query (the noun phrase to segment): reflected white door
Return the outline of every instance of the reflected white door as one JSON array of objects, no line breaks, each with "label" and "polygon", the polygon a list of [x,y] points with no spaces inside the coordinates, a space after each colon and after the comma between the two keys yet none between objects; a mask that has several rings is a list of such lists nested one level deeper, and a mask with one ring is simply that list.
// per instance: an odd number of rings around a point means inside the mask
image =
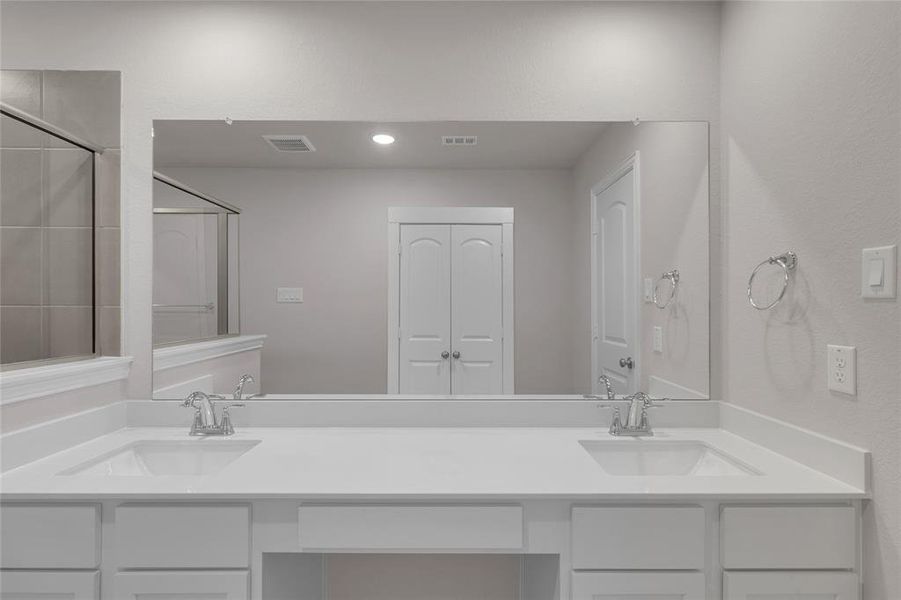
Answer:
[{"label": "reflected white door", "polygon": [[635,201],[637,181],[635,164],[630,162],[627,167],[621,169],[612,182],[606,182],[592,191],[592,368],[592,388],[595,393],[601,392],[597,382],[599,376],[603,374],[609,376],[618,393],[635,393],[638,388],[638,328],[639,307],[636,236],[636,210]]},{"label": "reflected white door", "polygon": [[153,333],[154,344],[213,337],[217,334],[217,231],[218,223],[216,214],[154,214]]},{"label": "reflected white door", "polygon": [[451,389],[454,394],[503,394],[503,294],[502,225],[453,225],[451,235],[452,240],[451,315],[452,347]]},{"label": "reflected white door", "polygon": [[399,392],[403,394],[451,394],[450,367],[450,270],[451,266],[450,225],[402,225],[400,229],[400,329]]}]

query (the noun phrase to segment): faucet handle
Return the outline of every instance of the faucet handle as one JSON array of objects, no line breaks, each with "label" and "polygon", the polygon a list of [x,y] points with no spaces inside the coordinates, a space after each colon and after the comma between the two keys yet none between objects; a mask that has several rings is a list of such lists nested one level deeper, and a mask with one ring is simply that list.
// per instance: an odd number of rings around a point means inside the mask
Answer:
[{"label": "faucet handle", "polygon": [[229,403],[224,405],[220,424],[220,428],[223,435],[231,435],[235,433],[235,429],[230,416],[229,408],[234,407],[244,407],[245,403]]}]

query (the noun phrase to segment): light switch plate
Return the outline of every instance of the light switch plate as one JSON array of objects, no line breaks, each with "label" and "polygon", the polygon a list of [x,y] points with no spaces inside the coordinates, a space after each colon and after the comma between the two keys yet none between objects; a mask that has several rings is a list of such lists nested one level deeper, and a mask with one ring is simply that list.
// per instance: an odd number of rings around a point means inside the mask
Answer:
[{"label": "light switch plate", "polygon": [[277,303],[303,303],[303,288],[295,287],[297,288],[279,287],[277,290]]},{"label": "light switch plate", "polygon": [[830,390],[851,395],[856,395],[856,348],[849,346],[827,345],[827,372],[828,386]]},{"label": "light switch plate", "polygon": [[861,285],[861,295],[865,298],[891,299],[896,297],[897,249],[897,245],[863,249],[862,254]]},{"label": "light switch plate", "polygon": [[653,331],[653,348],[654,352],[661,353],[663,352],[663,331],[661,326],[654,326]]}]

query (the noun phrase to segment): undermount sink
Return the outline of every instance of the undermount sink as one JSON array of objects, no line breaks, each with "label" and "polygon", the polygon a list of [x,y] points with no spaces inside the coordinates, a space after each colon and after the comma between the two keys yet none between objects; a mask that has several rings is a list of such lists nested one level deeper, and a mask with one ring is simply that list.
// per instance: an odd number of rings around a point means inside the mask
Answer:
[{"label": "undermount sink", "polygon": [[578,442],[600,466],[605,473],[612,476],[746,476],[759,474],[749,467],[704,443],[695,441],[663,441],[645,440],[611,441],[586,440]]},{"label": "undermount sink", "polygon": [[59,473],[59,475],[112,476],[198,476],[215,474],[258,444],[260,440],[237,441],[227,440],[193,439],[194,440],[176,441],[146,440],[134,442]]}]

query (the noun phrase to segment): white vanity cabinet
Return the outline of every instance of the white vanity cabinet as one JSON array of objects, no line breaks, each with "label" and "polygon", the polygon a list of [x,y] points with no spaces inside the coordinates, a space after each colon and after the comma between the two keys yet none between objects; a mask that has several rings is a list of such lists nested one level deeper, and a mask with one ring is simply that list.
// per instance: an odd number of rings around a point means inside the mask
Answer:
[{"label": "white vanity cabinet", "polygon": [[414,554],[519,557],[522,598],[533,600],[798,600],[860,600],[860,501],[818,503],[729,503],[706,498],[693,502],[616,501],[584,503],[553,499],[494,502],[334,502],[293,499],[199,500],[104,501],[96,503],[3,504],[0,600],[145,600],[148,596],[160,600],[330,600],[323,566],[341,554]]}]

